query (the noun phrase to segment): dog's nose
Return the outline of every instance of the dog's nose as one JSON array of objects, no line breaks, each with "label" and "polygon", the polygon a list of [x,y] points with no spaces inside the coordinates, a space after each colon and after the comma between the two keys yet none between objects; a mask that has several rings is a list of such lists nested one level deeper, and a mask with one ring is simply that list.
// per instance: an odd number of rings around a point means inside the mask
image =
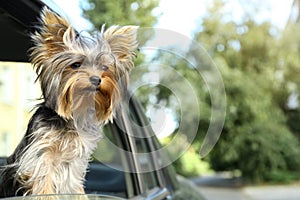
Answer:
[{"label": "dog's nose", "polygon": [[96,86],[100,85],[101,81],[100,77],[96,76],[92,76],[89,78],[91,83]]}]

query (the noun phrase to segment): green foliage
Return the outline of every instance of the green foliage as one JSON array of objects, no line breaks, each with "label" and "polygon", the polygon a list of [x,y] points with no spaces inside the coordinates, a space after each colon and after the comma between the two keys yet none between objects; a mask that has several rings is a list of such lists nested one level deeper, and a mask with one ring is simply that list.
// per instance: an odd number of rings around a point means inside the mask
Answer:
[{"label": "green foliage", "polygon": [[[225,123],[221,137],[218,143],[210,154],[208,159],[211,164],[212,168],[218,171],[231,170],[240,170],[244,178],[250,181],[283,181],[298,178],[296,171],[300,169],[300,152],[299,143],[295,137],[289,130],[286,124],[286,119],[284,114],[278,105],[273,100],[272,94],[268,89],[272,84],[272,78],[270,79],[269,71],[257,73],[256,71],[243,71],[226,67],[223,61],[222,72],[226,89],[227,99],[227,113]],[[294,176],[283,176],[287,174],[294,174]]]},{"label": "green foliage", "polygon": [[[268,22],[258,23],[250,18],[237,22],[226,20],[223,11],[224,4],[220,1],[216,1],[217,3],[210,9],[210,13],[202,21],[200,31],[195,33],[194,39],[202,45],[209,53],[221,72],[226,92],[227,110],[225,123],[220,140],[206,159],[215,171],[238,170],[246,180],[253,182],[267,181],[284,182],[299,179],[300,161],[300,149],[299,140],[295,135],[299,129],[298,120],[300,115],[297,107],[292,113],[287,104],[288,98],[292,92],[299,92],[299,80],[297,76],[300,69],[299,55],[300,51],[299,45],[292,43],[296,41],[300,44],[299,36],[295,36],[292,40],[290,35],[283,34]],[[211,97],[203,81],[199,79],[199,74],[188,65],[173,58],[163,57],[161,59],[170,64],[192,84],[200,100],[199,106],[201,113],[201,120],[197,137],[193,144],[194,149],[199,149],[210,122]],[[191,159],[182,158],[175,163],[180,174],[195,175],[189,172],[197,170],[191,168]],[[167,99],[170,94],[160,90],[157,101]],[[191,124],[195,123],[194,118],[190,116],[183,116]],[[194,55],[192,47],[186,55]],[[183,132],[189,133],[189,129]]]},{"label": "green foliage", "polygon": [[204,161],[199,159],[199,155],[196,149],[192,148],[191,148],[183,154],[180,158],[173,163],[173,165],[175,168],[177,173],[186,177],[193,177],[206,174],[211,173],[213,172],[210,167],[208,162]]},{"label": "green foliage", "polygon": [[108,27],[115,24],[120,25],[135,25],[143,27],[149,27],[153,26],[158,17],[153,15],[153,11],[158,5],[158,0],[151,1],[147,0],[115,0],[111,1],[107,0],[88,0],[89,6],[84,6],[83,8],[84,12],[84,16],[88,18],[95,26],[96,28],[100,28],[104,23]]},{"label": "green foliage", "polygon": [[[213,8],[209,18],[205,18],[203,22],[203,31],[196,35],[197,40],[208,48],[214,60],[221,71],[226,89],[227,101],[227,113],[224,128],[220,139],[208,158],[212,168],[218,171],[231,170],[241,170],[243,177],[250,181],[279,181],[283,182],[293,180],[299,178],[300,160],[300,153],[299,142],[290,130],[287,122],[286,107],[288,97],[290,93],[287,89],[289,84],[277,75],[283,74],[281,65],[290,65],[298,69],[299,65],[291,65],[299,62],[295,55],[294,60],[286,60],[282,56],[282,49],[279,44],[285,39],[280,40],[278,35],[273,34],[276,29],[266,22],[259,24],[250,19],[238,24],[233,22],[226,22],[222,21],[221,9],[220,4],[216,4],[216,9]],[[292,47],[288,45],[285,51]],[[290,67],[284,70],[290,71]]]}]

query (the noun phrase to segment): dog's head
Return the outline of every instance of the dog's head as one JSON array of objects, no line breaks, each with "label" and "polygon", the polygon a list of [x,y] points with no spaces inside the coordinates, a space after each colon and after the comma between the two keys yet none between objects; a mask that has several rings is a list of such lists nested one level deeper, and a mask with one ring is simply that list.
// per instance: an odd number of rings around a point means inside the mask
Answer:
[{"label": "dog's head", "polygon": [[40,29],[31,36],[34,43],[31,53],[31,59],[37,73],[41,86],[44,100],[47,106],[54,110],[61,116],[66,119],[72,118],[75,112],[80,114],[90,110],[95,110],[98,121],[106,121],[111,117],[114,107],[119,102],[121,90],[126,88],[128,73],[133,67],[133,61],[137,47],[137,26],[113,26],[90,37],[86,37],[76,32],[68,21],[44,7],[42,12]]}]

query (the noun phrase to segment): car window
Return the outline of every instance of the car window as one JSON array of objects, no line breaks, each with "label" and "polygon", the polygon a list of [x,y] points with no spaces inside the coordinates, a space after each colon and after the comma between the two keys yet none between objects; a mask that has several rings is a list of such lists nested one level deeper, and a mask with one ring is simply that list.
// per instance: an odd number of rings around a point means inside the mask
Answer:
[{"label": "car window", "polygon": [[[94,153],[87,177],[86,188],[88,193],[96,193],[112,195],[123,197],[132,197],[140,192],[144,192],[160,186],[158,180],[154,165],[154,159],[152,155],[147,153],[152,151],[149,146],[149,141],[151,144],[151,139],[146,136],[145,129],[135,127],[142,127],[146,125],[139,115],[140,110],[137,112],[135,107],[131,104],[129,121],[135,128],[129,131],[135,130],[133,135],[138,135],[139,137],[130,136],[133,143],[129,144],[124,143],[124,139],[120,137],[125,133],[121,133],[117,123],[106,125],[103,131],[103,137],[100,141],[97,148]],[[0,119],[1,123],[0,130],[0,157],[6,157],[10,155],[23,137],[27,127],[28,122],[33,114],[34,106],[40,102],[41,93],[39,83],[35,83],[36,75],[30,63],[0,62]],[[131,169],[132,164],[128,156],[123,153],[119,149],[126,151],[130,150],[136,152],[137,169]],[[139,181],[133,180],[132,174],[136,174],[140,177]],[[136,190],[136,182],[141,185],[140,191]]]},{"label": "car window", "polygon": [[[0,131],[0,157],[7,157],[12,153],[24,135],[35,105],[40,102],[41,93],[39,83],[35,83],[36,75],[30,63],[10,62],[0,62],[0,118],[1,122]],[[87,173],[87,186],[88,192],[95,192],[105,194],[113,194],[122,197],[130,197],[137,193],[135,190],[131,175],[137,171],[131,171],[129,161],[126,156],[121,154],[123,153],[117,149],[128,149],[120,137],[120,131],[116,124],[105,126],[103,133],[103,139],[101,139],[93,155],[93,161],[91,165],[89,171],[93,173]],[[147,154],[150,151],[146,139],[142,137],[133,138],[135,151],[138,153],[145,153],[137,157],[138,163],[140,168],[143,173],[139,173],[143,183],[143,190],[151,189],[158,186],[157,178],[154,172],[152,172],[153,166],[152,158]],[[140,123],[138,117],[134,111],[131,114],[134,123]],[[95,172],[106,175],[103,177],[95,176]],[[110,180],[119,180],[119,183],[109,182]],[[139,129],[139,135],[145,134]]]}]

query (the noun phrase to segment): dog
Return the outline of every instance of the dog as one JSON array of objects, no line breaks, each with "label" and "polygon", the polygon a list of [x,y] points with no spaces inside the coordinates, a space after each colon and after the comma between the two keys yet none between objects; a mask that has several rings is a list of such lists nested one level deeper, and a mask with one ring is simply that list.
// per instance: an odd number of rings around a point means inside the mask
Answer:
[{"label": "dog", "polygon": [[32,40],[34,45],[30,51],[31,62],[37,73],[37,79],[40,83],[42,92],[42,103],[37,104],[35,112],[29,122],[26,133],[14,152],[7,160],[7,164],[3,170],[2,175],[3,179],[0,188],[1,197],[21,195],[30,195],[84,193],[84,179],[91,155],[97,146],[97,142],[101,139],[101,127],[113,119],[128,84],[128,74],[133,67],[138,45],[137,38],[138,26],[113,26],[104,31],[104,29],[93,35],[85,36],[77,32],[67,20],[45,7],[41,13],[39,29],[31,35]]}]

